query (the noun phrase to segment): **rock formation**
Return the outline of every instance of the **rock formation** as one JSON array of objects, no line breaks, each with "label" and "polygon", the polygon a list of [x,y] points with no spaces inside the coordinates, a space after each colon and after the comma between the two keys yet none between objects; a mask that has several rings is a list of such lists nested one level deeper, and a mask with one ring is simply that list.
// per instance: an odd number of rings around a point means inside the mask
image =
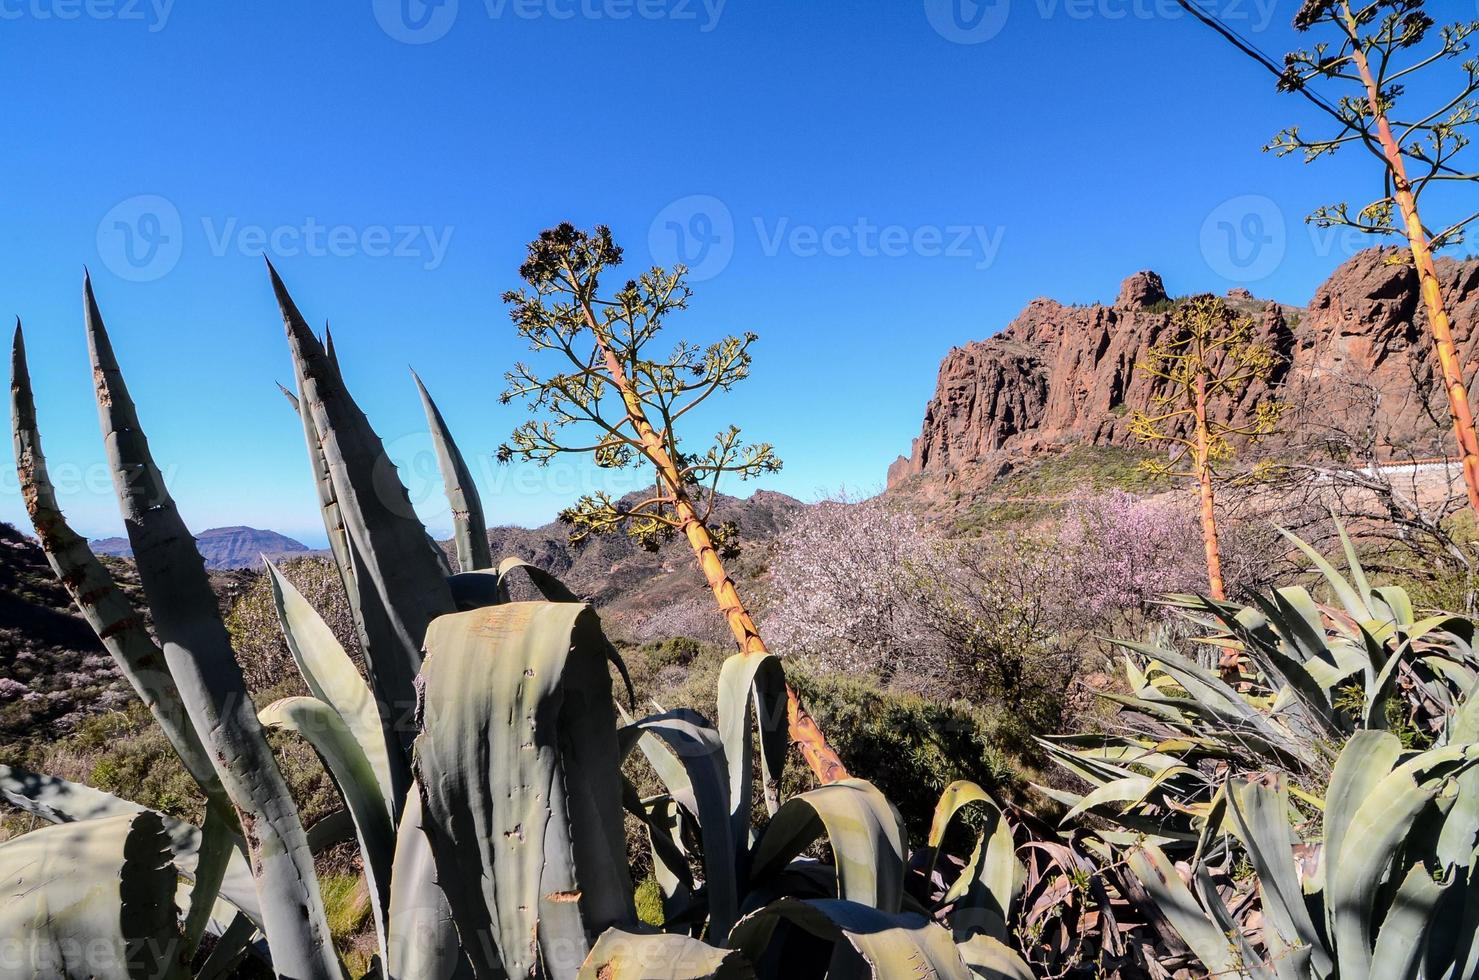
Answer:
[{"label": "rock formation", "polygon": [[[1127,416],[1161,390],[1157,381],[1136,367],[1170,327],[1169,305],[1159,275],[1140,271],[1125,281],[1114,306],[1066,306],[1048,299],[1033,300],[1000,334],[953,349],[942,361],[935,395],[926,407],[922,431],[908,457],[901,457],[888,469],[890,487],[921,473],[951,478],[969,471],[974,481],[988,479],[1042,453],[1077,444],[1132,445]],[[1395,261],[1394,249],[1370,249],[1357,254],[1335,272],[1305,309],[1255,299],[1246,290],[1232,289],[1227,302],[1256,319],[1259,335],[1284,358],[1271,387],[1260,385],[1213,409],[1224,419],[1241,418],[1264,398],[1275,396],[1296,408],[1283,441],[1316,439],[1321,428],[1371,428],[1383,455],[1433,455],[1446,448],[1447,411],[1414,272]],[[1470,366],[1479,334],[1473,328],[1479,309],[1479,260],[1438,262],[1463,363]]]}]

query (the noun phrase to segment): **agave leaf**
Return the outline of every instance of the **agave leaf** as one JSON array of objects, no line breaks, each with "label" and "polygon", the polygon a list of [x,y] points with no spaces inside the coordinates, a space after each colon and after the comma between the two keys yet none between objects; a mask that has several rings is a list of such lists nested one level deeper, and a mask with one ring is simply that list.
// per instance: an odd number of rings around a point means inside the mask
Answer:
[{"label": "agave leaf", "polygon": [[[17,808],[55,824],[92,820],[123,815],[134,816],[147,808],[85,785],[11,766],[0,765],[0,796]],[[251,871],[244,856],[244,845],[233,833],[232,846],[219,890],[223,897],[257,923],[262,920]],[[194,880],[202,846],[202,831],[191,824],[160,814],[169,839],[174,861],[181,874]]]},{"label": "agave leaf", "polygon": [[554,575],[539,567],[515,557],[509,557],[500,562],[497,569],[497,579],[503,603],[513,600],[509,591],[511,573],[517,570],[522,570],[545,599],[554,602],[578,602],[583,601],[577,596]]},{"label": "agave leaf", "polygon": [[1370,976],[1386,980],[1415,980],[1419,977],[1426,948],[1426,938],[1437,917],[1438,905],[1455,879],[1451,874],[1447,880],[1437,880],[1428,866],[1420,861],[1411,867],[1399,886],[1377,936],[1370,968]]},{"label": "agave leaf", "polygon": [[1181,938],[1212,975],[1240,976],[1238,956],[1225,934],[1207,917],[1163,851],[1152,844],[1130,850],[1126,860],[1131,870],[1144,886]]},{"label": "agave leaf", "polygon": [[387,737],[394,738],[388,726],[383,725],[379,709],[370,690],[355,665],[332,631],[313,607],[275,564],[265,561],[274,599],[285,640],[311,694],[337,712],[357,743],[372,771],[383,803],[387,821],[394,820],[398,807],[389,759],[396,746],[387,742]]},{"label": "agave leaf", "polygon": [[1384,605],[1387,619],[1406,632],[1408,624],[1413,624],[1416,620],[1415,612],[1410,596],[1406,590],[1395,586],[1385,586],[1372,589],[1373,598],[1372,605],[1378,608]]},{"label": "agave leaf", "polygon": [[236,833],[237,823],[234,812],[217,806],[207,805],[184,925],[184,957],[187,963],[192,959],[211,923],[225,876],[234,858],[242,865],[238,850],[242,841]]},{"label": "agave leaf", "polygon": [[184,940],[179,930],[174,902],[176,871],[170,857],[169,838],[159,817],[149,810],[41,828],[0,845],[0,936],[4,936],[7,975],[47,980],[89,977],[98,980],[129,980],[141,976],[180,980],[188,976]]},{"label": "agave leaf", "polygon": [[[869,975],[882,978],[925,976],[949,980],[969,980],[973,976],[946,930],[921,915],[910,913],[887,913],[866,905],[840,900],[802,900],[782,898],[743,918],[733,931],[730,944],[753,963],[761,964],[780,924],[785,921],[811,935],[836,944],[829,975],[852,976],[861,966]],[[785,960],[784,950],[771,950],[772,960]]]},{"label": "agave leaf", "polygon": [[[321,515],[332,554],[358,628],[363,632],[364,624],[361,620],[361,604],[353,561],[350,555],[348,535],[335,493],[329,468],[311,412],[305,410],[300,398],[279,384],[281,390],[300,419],[313,472]],[[298,390],[303,391],[304,379],[300,365],[295,362],[295,373]]]},{"label": "agave leaf", "polygon": [[[1193,869],[1193,883],[1201,904],[1214,924],[1231,943],[1242,966],[1242,974],[1257,980],[1275,980],[1276,973],[1268,969],[1262,957],[1245,936],[1239,922],[1235,919],[1223,900],[1217,886],[1204,866]],[[1298,951],[1295,955],[1302,955],[1304,951]]]},{"label": "agave leaf", "polygon": [[421,793],[418,786],[413,786],[405,805],[398,828],[390,885],[389,920],[386,939],[388,980],[468,980],[474,975],[471,964],[462,949],[450,907],[439,883],[431,847],[424,825]]},{"label": "agave leaf", "polygon": [[671,796],[664,794],[642,800],[629,780],[624,780],[623,793],[625,810],[641,821],[646,829],[653,861],[653,874],[662,894],[665,920],[671,920],[691,906],[695,884],[683,840],[685,815]]},{"label": "agave leaf", "polygon": [[950,823],[960,810],[969,805],[979,805],[987,812],[987,827],[980,832],[970,860],[941,903],[956,905],[956,915],[951,918],[958,942],[964,931],[984,931],[997,939],[1005,939],[1008,916],[1013,898],[1026,874],[1016,857],[1013,837],[1000,808],[987,792],[974,782],[962,780],[951,783],[942,794],[933,817],[928,840],[929,855],[928,874],[933,875],[940,847]]},{"label": "agave leaf", "polygon": [[[1390,773],[1400,757],[1403,748],[1397,737],[1385,731],[1364,730],[1354,733],[1337,758],[1326,793],[1324,817],[1324,859],[1321,863],[1328,880],[1332,860],[1345,849],[1345,839],[1361,802],[1368,798],[1378,783]],[[1327,935],[1334,937],[1336,910],[1328,895],[1325,903]]]},{"label": "agave leaf", "polygon": [[1366,692],[1364,728],[1384,729],[1389,726],[1386,711],[1405,654],[1410,647],[1405,642],[1393,652],[1372,679]]},{"label": "agave leaf", "polygon": [[1479,682],[1470,687],[1458,707],[1448,718],[1446,739],[1449,744],[1460,744],[1479,741]]},{"label": "agave leaf", "polygon": [[108,339],[89,281],[85,286],[85,311],[99,410],[115,486],[135,561],[166,661],[196,732],[200,733],[227,794],[238,809],[260,897],[264,929],[280,972],[307,978],[338,978],[342,972],[332,942],[302,822],[257,719],[201,558],[154,461]]},{"label": "agave leaf", "polygon": [[[302,317],[278,275],[268,264],[273,286],[282,313],[301,386],[301,406],[310,416],[329,471],[335,500],[345,528],[361,602],[374,608],[366,618],[366,659],[377,698],[393,721],[415,706],[414,680],[421,663],[422,642],[430,620],[455,609],[446,578],[445,557],[428,537],[381,442],[345,386],[338,369]],[[404,745],[415,736],[409,725],[397,725]]]},{"label": "agave leaf", "polygon": [[48,473],[40,437],[21,327],[17,321],[12,354],[12,417],[16,462],[21,492],[50,566],[129,683],[153,715],[170,744],[209,801],[223,807],[229,803],[209,757],[190,720],[160,648],[148,632],[144,620],[93,553],[85,539],[73,531],[62,514]]},{"label": "agave leaf", "polygon": [[470,471],[441,414],[419,376],[413,370],[412,374],[422,401],[454,523],[454,538],[460,570],[466,572],[492,568],[492,560],[488,542],[486,523],[479,495]]},{"label": "agave leaf", "polygon": [[[1306,708],[1309,714],[1320,727],[1318,732],[1308,734],[1337,738],[1344,735],[1337,720],[1328,687],[1319,682],[1303,663],[1282,649],[1278,639],[1292,636],[1301,620],[1298,615],[1285,617],[1277,604],[1256,596],[1257,602],[1278,634],[1271,642],[1261,642],[1255,634],[1247,634],[1246,648],[1260,661],[1263,668],[1277,684],[1285,684]],[[1322,662],[1317,655],[1306,659]]]},{"label": "agave leaf", "polygon": [[1324,660],[1328,652],[1325,628],[1317,605],[1306,589],[1299,587],[1287,587],[1275,590],[1271,598],[1280,615],[1281,635],[1297,649],[1307,666],[1310,660]]},{"label": "agave leaf", "polygon": [[1359,622],[1371,621],[1374,617],[1360,594],[1317,550],[1297,536],[1280,527],[1280,533],[1300,550],[1316,566],[1350,616]]},{"label": "agave leaf", "polygon": [[780,779],[789,745],[786,684],[780,661],[769,653],[737,653],[727,658],[721,669],[718,687],[718,725],[729,769],[732,832],[737,843],[749,840],[752,771],[754,744],[751,729],[752,719],[758,727],[760,743],[760,769],[767,812],[774,816],[780,807]]},{"label": "agave leaf", "polygon": [[1016,952],[1004,943],[991,936],[977,934],[963,941],[957,941],[957,951],[974,976],[985,980],[1033,980],[1032,971]]},{"label": "agave leaf", "polygon": [[1132,806],[1142,800],[1153,789],[1154,781],[1149,777],[1136,775],[1108,783],[1095,789],[1081,799],[1060,821],[1060,825],[1065,824],[1086,811],[1112,803],[1127,803]]},{"label": "agave leaf", "polygon": [[262,723],[270,728],[295,732],[304,737],[315,750],[334,782],[353,820],[362,856],[382,961],[386,961],[385,936],[386,911],[389,904],[389,886],[395,846],[395,834],[373,766],[343,719],[329,704],[312,697],[290,697],[271,703],[259,713]]},{"label": "agave leaf", "polygon": [[[1369,612],[1372,608],[1372,590],[1351,539],[1343,523],[1337,518],[1333,519],[1342,547],[1350,574],[1350,582],[1356,594]],[[1372,611],[1367,618],[1372,619],[1377,618]]]},{"label": "agave leaf", "polygon": [[636,920],[623,833],[619,752],[605,641],[594,613],[582,603],[511,603],[438,618],[428,632],[421,733],[416,742],[415,767],[425,807],[425,823],[438,873],[467,951],[479,978],[528,974],[541,964],[551,977],[574,977],[589,950],[587,936]]},{"label": "agave leaf", "polygon": [[673,798],[696,819],[703,840],[704,868],[710,913],[709,939],[716,943],[723,943],[739,914],[739,884],[735,872],[742,843],[737,843],[731,833],[728,778],[724,754],[717,732],[695,713],[681,709],[637,721],[628,726],[642,733],[638,744]]},{"label": "agave leaf", "polygon": [[[1479,762],[1479,745],[1470,745],[1428,750],[1397,766],[1376,783],[1348,820],[1339,848],[1330,852],[1327,876],[1327,904],[1336,911],[1331,929],[1341,980],[1367,980],[1371,977],[1374,908],[1380,883],[1419,812],[1431,801],[1446,782]],[[1334,801],[1327,796],[1327,824]]]},{"label": "agave leaf", "polygon": [[246,955],[257,932],[255,924],[243,914],[238,913],[222,933],[203,964],[195,973],[194,980],[223,980],[236,970]]},{"label": "agave leaf", "polygon": [[993,798],[975,782],[967,780],[957,780],[948,785],[941,795],[934,812],[927,842],[927,847],[937,851],[951,822],[961,809],[972,804],[982,804],[990,812],[1000,813],[1000,809]]},{"label": "agave leaf", "polygon": [[779,809],[759,839],[752,861],[752,877],[757,883],[779,872],[788,862],[825,833],[834,853],[841,899],[896,914],[902,906],[906,853],[906,835],[902,819],[889,801],[870,782],[849,777],[793,797]]},{"label": "agave leaf", "polygon": [[1255,781],[1243,781],[1233,784],[1227,795],[1229,815],[1236,833],[1243,843],[1258,875],[1264,913],[1287,947],[1308,947],[1312,965],[1319,976],[1330,976],[1334,965],[1326,947],[1326,941],[1310,915],[1292,856],[1295,842],[1287,817],[1290,805],[1283,777],[1277,775],[1272,786]]},{"label": "agave leaf", "polygon": [[753,980],[756,973],[740,952],[720,947],[711,946],[696,939],[674,934],[636,934],[612,928],[601,935],[578,973],[579,980],[731,980]]}]

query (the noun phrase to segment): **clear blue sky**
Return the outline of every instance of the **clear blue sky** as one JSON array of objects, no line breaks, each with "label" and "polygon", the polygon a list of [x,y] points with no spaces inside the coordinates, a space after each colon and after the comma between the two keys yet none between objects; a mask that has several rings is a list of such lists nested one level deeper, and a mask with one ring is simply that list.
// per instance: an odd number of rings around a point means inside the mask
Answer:
[{"label": "clear blue sky", "polygon": [[[994,333],[1036,295],[1082,302],[1110,299],[1125,274],[1153,267],[1176,293],[1246,285],[1258,294],[1302,304],[1350,248],[1307,231],[1301,217],[1318,204],[1368,191],[1376,174],[1358,155],[1309,167],[1259,151],[1279,126],[1315,116],[1166,0],[880,0],[495,0],[206,3],[195,0],[0,0],[0,80],[6,93],[0,159],[0,311],[25,319],[46,447],[73,522],[88,535],[118,533],[91,396],[79,300],[83,265],[91,267],[104,313],[156,453],[193,528],[243,523],[322,541],[299,428],[273,384],[292,376],[261,253],[271,254],[310,320],[330,320],[353,391],[409,475],[432,528],[449,526],[429,474],[425,428],[407,365],[420,371],[479,472],[491,522],[541,523],[597,478],[582,464],[544,474],[495,468],[489,457],[523,414],[496,401],[505,368],[524,353],[497,297],[513,286],[524,243],[553,222],[610,223],[635,269],[683,255],[699,270],[692,310],[668,330],[697,340],[752,328],[761,335],[754,377],[703,424],[735,419],[750,436],[774,440],[787,467],[760,485],[808,498],[841,487],[872,491],[918,430],[939,361],[951,346]],[[1285,50],[1296,0],[1221,0],[1216,7],[1271,51]],[[0,519],[25,523],[10,466],[0,482]],[[1283,242],[1227,249],[1226,233],[1275,240],[1282,219]]]}]

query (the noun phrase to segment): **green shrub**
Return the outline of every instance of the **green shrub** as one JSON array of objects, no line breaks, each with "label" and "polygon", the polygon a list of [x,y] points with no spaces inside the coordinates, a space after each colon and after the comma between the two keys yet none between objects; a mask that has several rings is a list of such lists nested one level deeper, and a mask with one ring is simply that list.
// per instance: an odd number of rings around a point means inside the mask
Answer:
[{"label": "green shrub", "polygon": [[[1004,718],[964,702],[941,703],[913,694],[880,688],[870,678],[807,674],[788,665],[788,678],[851,772],[870,781],[899,808],[913,841],[924,841],[940,794],[953,780],[970,779],[1000,798],[1021,797],[1029,767],[1021,755],[1011,756],[1003,746]],[[788,765],[786,795],[809,788],[810,772],[795,759]]]}]

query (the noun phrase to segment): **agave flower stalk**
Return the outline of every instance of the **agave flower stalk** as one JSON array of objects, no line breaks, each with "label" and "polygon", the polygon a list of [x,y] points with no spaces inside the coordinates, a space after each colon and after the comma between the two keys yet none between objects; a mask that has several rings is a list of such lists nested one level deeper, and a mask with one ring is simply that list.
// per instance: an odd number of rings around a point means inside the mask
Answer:
[{"label": "agave flower stalk", "polygon": [[[757,627],[724,564],[722,553],[734,529],[710,522],[720,477],[730,474],[744,479],[781,467],[769,444],[742,445],[737,426],[721,432],[705,454],[681,451],[674,424],[717,391],[726,391],[748,375],[753,334],[729,338],[705,348],[680,341],[667,356],[653,356],[643,349],[655,337],[666,314],[686,307],[685,269],[652,269],[608,299],[597,294],[600,271],[620,263],[622,254],[604,226],[587,235],[567,223],[548,231],[532,244],[521,274],[534,290],[506,293],[517,327],[535,349],[561,353],[574,369],[551,376],[536,376],[528,365],[515,365],[503,398],[528,397],[531,408],[550,417],[522,424],[499,456],[545,463],[560,453],[592,453],[598,465],[615,470],[647,462],[655,471],[655,488],[650,497],[632,505],[603,493],[587,496],[560,516],[573,527],[572,540],[622,529],[646,548],[675,533],[687,539],[741,653],[763,655],[768,652]],[[786,689],[790,735],[821,783],[846,778],[847,770],[793,691]],[[573,423],[597,432],[594,443],[575,447],[557,437],[560,429]],[[620,418],[603,413],[613,391],[619,403]],[[576,345],[588,331],[593,345]]]}]

